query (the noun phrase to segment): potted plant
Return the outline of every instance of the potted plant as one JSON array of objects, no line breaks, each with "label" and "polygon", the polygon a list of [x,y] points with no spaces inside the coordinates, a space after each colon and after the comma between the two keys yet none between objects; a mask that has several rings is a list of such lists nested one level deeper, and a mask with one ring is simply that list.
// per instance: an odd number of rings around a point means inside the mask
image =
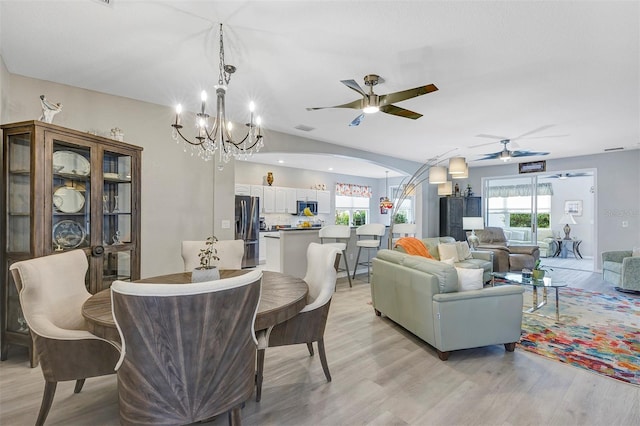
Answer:
[{"label": "potted plant", "polygon": [[219,240],[214,236],[209,236],[205,242],[205,246],[198,254],[200,261],[200,266],[196,268],[192,271],[192,282],[212,281],[220,278],[219,271],[216,266],[212,265],[212,260],[219,260],[215,246],[215,243]]},{"label": "potted plant", "polygon": [[[538,259],[535,264],[534,268],[532,272],[532,278],[535,280],[542,280],[544,277],[547,270],[541,263],[542,262]],[[549,270],[553,270],[550,267]]]}]

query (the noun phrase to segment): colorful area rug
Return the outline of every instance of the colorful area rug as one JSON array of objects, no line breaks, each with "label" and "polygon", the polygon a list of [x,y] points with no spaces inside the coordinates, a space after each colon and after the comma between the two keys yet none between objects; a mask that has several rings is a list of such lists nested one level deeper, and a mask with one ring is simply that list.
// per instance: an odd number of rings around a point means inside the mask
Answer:
[{"label": "colorful area rug", "polygon": [[[555,322],[555,291],[550,290],[547,305],[532,314],[525,313],[523,317],[522,334],[519,346],[524,350],[635,385],[640,385],[640,298],[635,298],[620,294],[606,294],[566,287],[560,289],[560,322]],[[531,306],[532,294],[529,287],[525,293],[525,308]]]}]

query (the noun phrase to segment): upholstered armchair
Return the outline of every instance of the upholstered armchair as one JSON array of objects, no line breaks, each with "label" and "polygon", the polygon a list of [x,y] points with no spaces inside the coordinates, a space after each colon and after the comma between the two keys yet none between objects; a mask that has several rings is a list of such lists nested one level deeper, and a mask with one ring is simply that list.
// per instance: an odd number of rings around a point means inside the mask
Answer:
[{"label": "upholstered armchair", "polygon": [[255,380],[256,341],[254,323],[261,292],[262,271],[255,270],[236,277],[192,284],[144,284],[116,281],[111,286],[113,315],[122,341],[122,354],[117,367],[120,420],[122,425],[168,425],[189,424],[210,419],[222,413],[229,412],[229,424],[239,424],[241,405],[252,396]]},{"label": "upholstered armchair", "polygon": [[[34,347],[45,381],[45,388],[39,413],[35,425],[43,425],[52,405],[58,381],[76,380],[74,393],[80,393],[86,378],[101,376],[115,373],[114,369],[119,356],[119,348],[113,343],[97,337],[88,331],[81,310],[83,303],[91,296],[85,286],[85,278],[88,267],[87,257],[81,249],[14,263],[9,267],[17,288],[23,313],[33,339]],[[9,391],[7,383],[4,390]]]},{"label": "upholstered armchair", "polygon": [[[220,269],[241,269],[244,252],[244,240],[220,240],[216,242],[214,246],[217,251],[217,255],[221,260],[212,262],[212,266],[216,266]],[[190,272],[195,268],[200,266],[200,260],[198,256],[200,250],[205,248],[206,241],[182,241],[181,255],[183,259],[185,272]]]},{"label": "upholstered armchair", "polygon": [[294,317],[269,329],[258,333],[258,348],[256,382],[256,401],[260,402],[263,379],[265,348],[306,343],[310,356],[314,355],[312,343],[317,342],[321,364],[326,378],[329,383],[332,379],[329,371],[324,345],[324,332],[332,297],[334,293],[340,257],[340,250],[334,246],[310,243],[307,250],[307,270],[304,280],[309,288],[307,299],[307,305]]},{"label": "upholstered armchair", "polygon": [[615,285],[616,290],[624,292],[640,293],[640,255],[633,255],[632,250],[626,251],[610,251],[602,253],[603,280]]},{"label": "upholstered armchair", "polygon": [[482,230],[480,230],[475,234],[478,236],[479,242],[477,249],[480,250],[492,251],[494,253],[493,260],[493,271],[498,272],[519,271],[524,268],[533,269],[536,261],[540,258],[539,246],[509,246],[505,235],[502,228],[496,227],[486,227]]}]

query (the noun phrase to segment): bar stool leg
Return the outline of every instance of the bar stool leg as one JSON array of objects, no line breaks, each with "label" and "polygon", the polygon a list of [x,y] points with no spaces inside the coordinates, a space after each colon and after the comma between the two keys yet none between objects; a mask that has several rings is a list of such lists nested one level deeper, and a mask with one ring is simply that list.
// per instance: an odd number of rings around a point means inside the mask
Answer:
[{"label": "bar stool leg", "polygon": [[367,282],[370,283],[370,267],[371,263],[370,258],[370,254],[371,250],[369,249],[367,249]]},{"label": "bar stool leg", "polygon": [[355,279],[357,268],[359,264],[359,259],[362,248],[363,247],[359,247],[355,264],[354,268],[353,277],[351,278]]},{"label": "bar stool leg", "polygon": [[351,276],[349,270],[347,259],[347,255],[346,250],[343,250],[343,258],[345,266],[345,268],[349,282],[350,289],[351,287],[352,289],[352,281]]}]

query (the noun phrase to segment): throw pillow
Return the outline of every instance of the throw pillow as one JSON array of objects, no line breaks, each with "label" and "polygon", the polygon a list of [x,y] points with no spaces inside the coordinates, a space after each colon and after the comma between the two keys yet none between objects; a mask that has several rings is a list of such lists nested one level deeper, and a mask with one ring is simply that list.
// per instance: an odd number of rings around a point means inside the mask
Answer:
[{"label": "throw pillow", "polygon": [[441,262],[449,265],[454,266],[455,264],[454,259],[450,258],[448,259],[442,259]]},{"label": "throw pillow", "polygon": [[457,243],[445,243],[438,245],[439,257],[441,259],[454,259],[454,262],[458,262],[459,260],[457,248]]},{"label": "throw pillow", "polygon": [[634,247],[632,253],[632,257],[640,257],[640,247]]},{"label": "throw pillow", "polygon": [[458,291],[466,291],[482,289],[483,287],[483,269],[479,268],[475,269],[461,268],[455,267],[458,275]]},{"label": "throw pillow", "polygon": [[471,259],[472,257],[469,244],[466,241],[456,242],[457,251],[458,253],[458,257],[460,261],[467,259]]}]

